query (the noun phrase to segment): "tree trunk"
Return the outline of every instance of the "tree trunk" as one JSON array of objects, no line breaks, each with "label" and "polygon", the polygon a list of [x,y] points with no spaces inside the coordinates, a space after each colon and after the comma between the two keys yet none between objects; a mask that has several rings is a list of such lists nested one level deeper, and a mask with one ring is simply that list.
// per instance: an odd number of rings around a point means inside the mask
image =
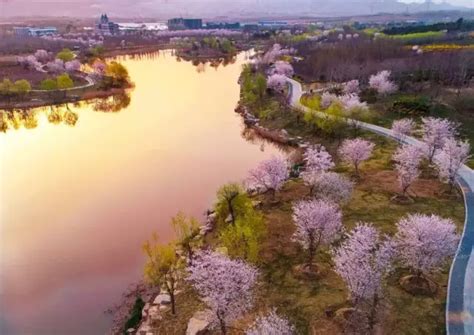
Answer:
[{"label": "tree trunk", "polygon": [[315,251],[315,243],[313,234],[310,234],[309,238],[308,253],[308,267],[312,267],[311,266],[313,262]]},{"label": "tree trunk", "polygon": [[221,317],[219,312],[218,311],[217,315],[220,327],[222,334],[222,335],[226,335],[227,333],[226,325],[225,322],[222,317]]},{"label": "tree trunk", "polygon": [[235,225],[235,216],[233,207],[232,202],[233,198],[232,198],[228,200],[229,214],[230,212],[231,220],[231,224],[234,225]]}]

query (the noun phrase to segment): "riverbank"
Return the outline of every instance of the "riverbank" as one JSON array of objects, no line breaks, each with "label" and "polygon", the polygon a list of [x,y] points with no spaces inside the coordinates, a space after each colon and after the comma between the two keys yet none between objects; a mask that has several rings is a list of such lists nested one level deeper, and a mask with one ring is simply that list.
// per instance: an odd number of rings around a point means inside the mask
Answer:
[{"label": "riverbank", "polygon": [[[318,273],[316,277],[305,275],[296,269],[304,262],[305,252],[292,238],[295,228],[292,216],[292,207],[295,202],[309,198],[308,188],[296,174],[286,182],[274,199],[271,194],[248,194],[257,213],[263,217],[266,232],[260,244],[257,266],[262,274],[254,307],[230,329],[229,334],[240,334],[239,329],[246,329],[254,318],[273,306],[294,325],[298,333],[306,334],[321,332],[332,334],[343,334],[346,323],[338,311],[353,307],[347,300],[348,291],[340,278],[334,271],[330,248],[324,248],[317,254],[315,262],[318,266]],[[433,177],[433,171],[425,167],[422,175],[412,186],[410,194],[413,198],[413,202],[403,204],[394,202],[391,198],[399,192],[397,177],[391,158],[397,146],[397,141],[360,129],[348,129],[344,136],[351,137],[356,135],[377,144],[373,156],[361,166],[361,174],[355,183],[351,199],[341,207],[344,228],[349,231],[359,222],[369,222],[384,234],[392,235],[395,231],[395,223],[410,213],[434,214],[453,219],[460,232],[464,222],[464,206],[460,197],[442,197],[445,186]],[[304,112],[294,102],[300,100],[292,88],[288,103],[281,96],[267,93],[257,103],[250,103],[242,97],[236,112],[241,115],[245,124],[259,135],[284,146],[297,147],[303,150],[314,144],[323,144],[334,158],[341,142],[341,137],[328,136],[304,121]],[[448,266],[430,278],[438,284],[436,293],[427,296],[410,294],[400,284],[400,279],[411,273],[407,268],[398,268],[389,276],[385,296],[382,303],[383,317],[377,328],[389,334],[405,334],[412,331],[416,319],[416,328],[419,333],[439,334],[444,333],[445,321],[444,308],[446,301],[446,289],[449,273]],[[169,303],[156,305],[156,297],[150,300],[143,311],[145,320],[137,330],[171,334],[194,333],[208,329],[204,304],[189,285],[181,283],[177,297],[177,315],[171,315]],[[223,244],[221,238],[227,218],[214,213],[212,218],[219,223],[208,229],[202,238],[203,248],[220,248]],[[343,162],[336,158],[336,172],[350,177],[352,172]],[[302,163],[300,155],[291,161],[296,166]],[[210,334],[219,334],[211,329]],[[129,332],[136,333],[136,327]]]},{"label": "riverbank", "polygon": [[133,86],[120,88],[112,88],[105,90],[99,89],[95,89],[95,87],[90,87],[71,92],[71,91],[65,93],[60,91],[54,92],[31,92],[31,100],[17,101],[0,101],[0,109],[5,111],[22,110],[60,104],[75,103],[82,101],[87,101],[95,99],[105,99],[117,95],[126,94]]}]

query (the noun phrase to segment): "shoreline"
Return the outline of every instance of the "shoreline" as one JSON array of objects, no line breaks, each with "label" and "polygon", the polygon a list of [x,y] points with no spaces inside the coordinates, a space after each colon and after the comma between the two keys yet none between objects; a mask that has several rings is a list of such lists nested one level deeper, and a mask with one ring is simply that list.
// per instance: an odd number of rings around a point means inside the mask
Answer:
[{"label": "shoreline", "polygon": [[10,103],[4,102],[0,102],[0,110],[8,112],[11,112],[18,109],[23,110],[45,107],[53,105],[58,105],[70,103],[74,103],[96,99],[102,99],[125,93],[133,87],[125,87],[123,88],[114,88],[107,90],[86,91],[79,97],[74,95],[64,98],[56,100],[53,99],[45,101],[47,100],[34,99],[26,101]]}]

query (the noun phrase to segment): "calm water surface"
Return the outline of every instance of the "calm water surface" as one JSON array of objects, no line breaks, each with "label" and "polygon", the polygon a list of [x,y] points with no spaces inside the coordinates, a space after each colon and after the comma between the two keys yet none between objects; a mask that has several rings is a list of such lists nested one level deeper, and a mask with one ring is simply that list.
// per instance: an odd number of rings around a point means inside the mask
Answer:
[{"label": "calm water surface", "polygon": [[225,67],[195,66],[188,62],[179,62],[168,52],[151,57],[123,59],[136,86],[130,94],[131,103],[119,112],[100,112],[101,104],[70,108],[80,116],[75,126],[48,123],[49,109],[37,110],[38,126],[33,129],[10,130],[0,136],[1,173],[0,270],[0,334],[45,335],[104,334],[109,322],[103,312],[120,298],[121,292],[140,277],[144,258],[141,252],[141,244],[156,230],[165,242],[173,236],[168,221],[180,210],[203,219],[203,213],[213,202],[216,189],[224,183],[243,178],[248,170],[261,160],[277,153],[277,149],[260,143],[252,143],[243,138],[241,120],[233,111],[239,98],[238,77],[246,55],[239,55],[236,62]]}]

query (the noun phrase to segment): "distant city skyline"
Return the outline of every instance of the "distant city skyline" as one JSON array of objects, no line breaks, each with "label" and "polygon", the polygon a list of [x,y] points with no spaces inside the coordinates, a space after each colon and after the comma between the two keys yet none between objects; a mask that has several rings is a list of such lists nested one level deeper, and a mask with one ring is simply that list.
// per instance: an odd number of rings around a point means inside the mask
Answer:
[{"label": "distant city skyline", "polygon": [[[241,18],[255,16],[314,15],[328,16],[373,14],[379,12],[387,12],[418,11],[425,10],[425,0],[330,0],[323,1],[318,0],[0,0],[0,17],[25,16],[70,16],[89,17],[102,12],[107,12],[112,16],[137,18],[144,17],[153,17],[164,18],[174,16],[227,17]],[[474,8],[474,0],[432,0],[431,9],[453,9],[459,6]]]}]

